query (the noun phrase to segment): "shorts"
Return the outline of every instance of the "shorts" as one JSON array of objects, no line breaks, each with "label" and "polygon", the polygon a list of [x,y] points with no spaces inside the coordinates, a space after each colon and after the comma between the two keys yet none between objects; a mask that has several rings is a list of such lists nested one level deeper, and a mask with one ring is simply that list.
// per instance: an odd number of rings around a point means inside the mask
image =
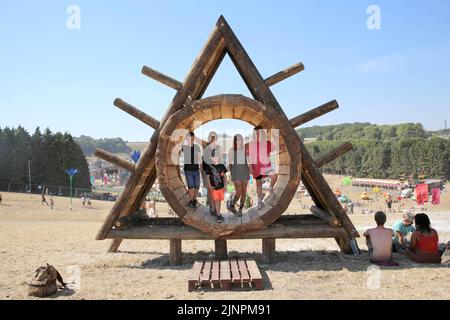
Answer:
[{"label": "shorts", "polygon": [[224,188],[217,190],[212,189],[214,190],[211,191],[211,195],[213,199],[213,201],[223,201],[224,199]]},{"label": "shorts", "polygon": [[184,173],[186,178],[188,189],[199,189],[200,185],[200,172],[198,171],[185,171]]}]

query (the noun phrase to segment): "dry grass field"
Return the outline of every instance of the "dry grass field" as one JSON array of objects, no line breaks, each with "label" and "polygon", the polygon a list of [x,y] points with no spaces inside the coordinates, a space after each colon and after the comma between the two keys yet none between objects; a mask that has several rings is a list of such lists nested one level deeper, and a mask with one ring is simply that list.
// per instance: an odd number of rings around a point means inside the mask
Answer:
[{"label": "dry grass field", "polygon": [[[94,201],[92,209],[82,208],[79,198],[74,200],[74,211],[69,211],[69,198],[55,198],[55,210],[40,205],[40,197],[21,194],[3,193],[3,205],[0,209],[0,299],[29,299],[26,295],[27,285],[37,267],[46,263],[52,264],[60,271],[67,282],[73,282],[78,271],[80,276],[79,288],[58,293],[51,299],[305,299],[450,299],[450,268],[444,265],[421,265],[410,262],[405,256],[395,255],[395,259],[400,263],[400,267],[384,267],[378,270],[371,270],[364,240],[359,238],[358,243],[363,252],[360,256],[341,255],[333,239],[295,240],[277,240],[276,263],[268,265],[261,262],[261,242],[257,240],[229,241],[230,256],[252,258],[258,262],[264,278],[265,291],[240,290],[227,292],[210,290],[188,293],[187,288],[187,277],[194,260],[213,257],[213,241],[183,241],[183,266],[170,267],[168,253],[169,241],[152,241],[134,240],[124,241],[118,253],[114,254],[105,253],[110,241],[95,241],[94,237],[113,203]],[[434,228],[438,230],[442,242],[450,240],[450,193],[445,193],[439,206],[427,208]],[[372,214],[361,214],[358,207],[350,217],[360,232],[374,225]],[[301,204],[311,205],[309,198],[294,200],[288,212],[305,212]],[[166,203],[158,203],[157,208],[160,216],[166,216],[168,207]],[[393,213],[388,216],[388,226],[401,217],[401,213]],[[335,188],[339,185],[339,177],[326,177]],[[382,202],[368,205],[374,209],[384,206]],[[359,191],[348,190],[352,197],[357,197]]]}]

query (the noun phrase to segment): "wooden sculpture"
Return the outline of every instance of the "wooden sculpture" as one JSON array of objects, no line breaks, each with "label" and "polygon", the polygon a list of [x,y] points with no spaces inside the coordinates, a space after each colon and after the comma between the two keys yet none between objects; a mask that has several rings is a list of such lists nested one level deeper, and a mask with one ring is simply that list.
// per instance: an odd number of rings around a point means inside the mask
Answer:
[{"label": "wooden sculpture", "polygon": [[[274,247],[276,238],[330,237],[335,238],[342,252],[351,252],[350,239],[360,236],[319,170],[323,166],[351,149],[351,144],[347,143],[319,159],[313,160],[295,130],[299,126],[337,108],[337,101],[332,101],[291,119],[286,116],[270,89],[275,84],[303,70],[303,64],[299,63],[265,79],[260,74],[225,19],[221,16],[207,42],[197,58],[183,83],[145,66],[141,69],[143,74],[174,89],[176,93],[165,115],[160,122],[119,98],[114,101],[114,105],[148,125],[155,130],[148,145],[136,165],[102,150],[97,150],[97,156],[131,172],[130,178],[97,235],[96,240],[114,239],[109,251],[115,252],[123,239],[171,239],[171,252],[181,251],[181,239],[216,239],[216,251],[226,251],[226,239],[263,238],[263,250],[268,254]],[[204,206],[193,209],[187,207],[187,190],[180,176],[179,165],[171,160],[170,153],[175,143],[171,137],[176,129],[194,130],[200,124],[223,118],[238,119],[268,129],[279,129],[280,145],[277,156],[279,178],[272,193],[264,201],[262,210],[251,208],[240,218],[231,215],[223,224],[216,224]],[[158,177],[161,191],[172,209],[179,217],[178,221],[158,227],[157,220],[123,229],[117,228],[114,223],[137,212]],[[254,99],[238,95],[225,94],[201,99],[225,55],[229,55],[252,95]],[[300,215],[295,218],[282,216],[296,192],[301,179],[316,205],[311,208],[312,215]],[[174,257],[174,262],[179,264],[179,257]]]}]

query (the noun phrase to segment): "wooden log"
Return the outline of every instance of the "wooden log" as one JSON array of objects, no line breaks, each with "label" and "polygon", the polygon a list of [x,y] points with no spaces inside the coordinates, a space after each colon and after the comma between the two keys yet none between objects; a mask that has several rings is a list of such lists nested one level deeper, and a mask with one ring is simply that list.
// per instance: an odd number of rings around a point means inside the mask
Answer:
[{"label": "wooden log", "polygon": [[180,90],[182,87],[182,83],[149,67],[147,66],[143,66],[142,70],[142,74],[143,74],[159,82],[176,90]]},{"label": "wooden log", "polygon": [[215,255],[217,259],[226,259],[228,258],[227,241],[225,240],[215,240]]},{"label": "wooden log", "polygon": [[[241,95],[236,95],[228,94],[226,95],[218,95],[195,101],[188,108],[184,108],[170,116],[161,130],[156,156],[157,159],[156,164],[158,169],[161,186],[161,191],[170,204],[175,213],[179,216],[185,219],[185,223],[216,236],[219,238],[222,234],[231,233],[247,232],[252,229],[262,228],[275,220],[285,211],[296,192],[300,178],[300,154],[296,146],[296,142],[299,142],[298,136],[293,130],[286,119],[282,118],[280,114],[273,108],[268,108],[260,102]],[[280,189],[279,201],[276,206],[269,206],[262,214],[265,218],[245,221],[249,216],[245,215],[242,222],[236,225],[226,224],[219,225],[198,219],[191,219],[191,216],[186,216],[186,210],[175,194],[177,192],[166,177],[168,168],[167,164],[171,155],[171,151],[166,141],[176,127],[186,119],[192,116],[193,113],[206,110],[214,110],[218,113],[225,109],[233,110],[237,106],[246,108],[242,115],[249,114],[248,122],[250,118],[260,114],[264,116],[264,118],[279,124],[280,132],[289,146],[289,153],[292,154],[289,165],[285,165],[281,167],[281,173],[287,176],[285,188]],[[183,187],[182,192],[187,192]],[[216,117],[220,117],[219,113]]]},{"label": "wooden log", "polygon": [[122,159],[113,154],[101,149],[96,149],[95,154],[95,156],[104,160],[112,164],[114,164],[122,168],[131,172],[134,172],[135,168],[134,164],[128,161]]},{"label": "wooden log", "polygon": [[340,221],[342,225],[348,233],[348,237],[353,238],[359,237],[359,234],[353,224],[337,199],[334,193],[323,176],[303,143],[300,143],[302,158],[301,156],[302,166],[302,179],[303,183],[310,193],[318,207],[326,211],[334,214]]},{"label": "wooden log", "polygon": [[320,168],[331,162],[353,149],[353,145],[350,143],[345,143],[323,156],[315,161],[317,167]]},{"label": "wooden log", "polygon": [[316,206],[312,206],[310,209],[311,212],[316,216],[325,221],[330,225],[336,227],[340,225],[339,219],[338,219],[332,214],[321,209]]},{"label": "wooden log", "polygon": [[262,239],[262,252],[263,258],[265,262],[271,264],[274,260],[276,243],[276,239],[274,238],[266,238]]},{"label": "wooden log", "polygon": [[117,252],[117,251],[119,247],[122,242],[122,239],[116,239],[112,240],[112,241],[108,250],[109,253],[113,253]]},{"label": "wooden log", "polygon": [[260,101],[270,107],[274,108],[284,115],[284,113],[281,107],[278,103],[256,67],[229,25],[223,16],[220,17],[216,25],[221,32],[223,37],[225,40],[225,45],[228,51],[230,57],[247,86],[250,92],[255,99]]},{"label": "wooden log", "polygon": [[297,63],[269,77],[264,80],[266,85],[270,87],[271,86],[287,78],[300,72],[304,70],[304,66],[303,63]]},{"label": "wooden log", "polygon": [[334,101],[331,101],[302,114],[291,119],[290,121],[291,125],[295,128],[310,121],[319,117],[329,112],[338,108],[339,106],[336,100],[332,100]]},{"label": "wooden log", "polygon": [[182,263],[182,241],[179,239],[170,239],[170,265],[174,266],[183,264]]},{"label": "wooden log", "polygon": [[[226,239],[250,239],[273,238],[284,238],[288,239],[305,238],[339,238],[347,236],[346,230],[341,227],[334,227],[324,223],[320,224],[306,224],[297,226],[293,225],[279,226],[270,226],[264,229],[236,235],[231,235]],[[122,230],[113,229],[107,235],[107,239],[144,239],[163,240],[172,239],[195,240],[215,240],[214,237],[191,226],[137,226]]]},{"label": "wooden log", "polygon": [[113,104],[120,109],[126,112],[154,129],[158,129],[160,124],[159,121],[135,107],[130,104],[119,98],[116,98]]}]

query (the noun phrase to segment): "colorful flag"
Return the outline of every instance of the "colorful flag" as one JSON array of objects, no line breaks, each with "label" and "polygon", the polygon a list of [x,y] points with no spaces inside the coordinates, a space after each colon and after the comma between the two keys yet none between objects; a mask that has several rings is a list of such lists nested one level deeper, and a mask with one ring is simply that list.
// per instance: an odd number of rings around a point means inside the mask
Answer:
[{"label": "colorful flag", "polygon": [[422,205],[426,202],[428,202],[428,185],[426,184],[417,184],[415,188],[415,192],[416,200],[418,205]]},{"label": "colorful flag", "polygon": [[432,199],[431,203],[434,205],[439,205],[440,203],[440,189],[438,188],[433,188],[432,191]]}]

